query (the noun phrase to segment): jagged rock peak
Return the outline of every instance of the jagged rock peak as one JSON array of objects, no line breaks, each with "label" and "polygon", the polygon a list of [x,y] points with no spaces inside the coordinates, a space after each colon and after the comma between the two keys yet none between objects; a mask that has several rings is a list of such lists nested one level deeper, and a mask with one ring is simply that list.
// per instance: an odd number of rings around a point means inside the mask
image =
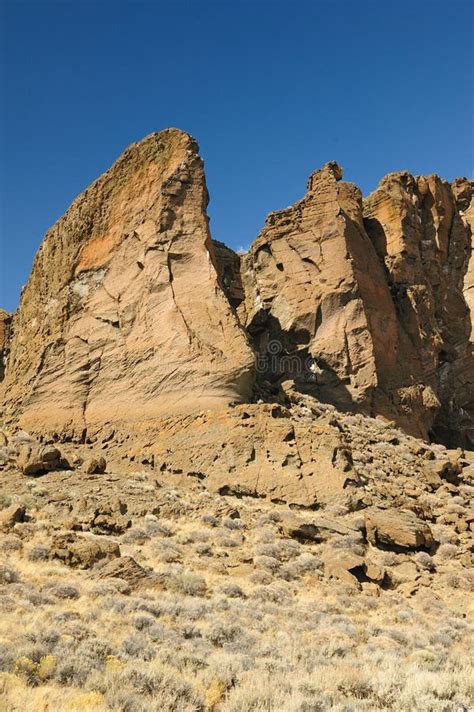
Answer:
[{"label": "jagged rock peak", "polygon": [[195,139],[177,129],[166,129],[130,146],[112,167],[75,200],[65,215],[49,230],[39,250],[14,319],[5,382],[5,409],[27,429],[71,433],[71,437],[103,428],[106,424],[149,422],[163,413],[192,411],[224,405],[249,397],[253,382],[253,354],[217,278],[206,210],[208,198],[202,162]]},{"label": "jagged rock peak", "polygon": [[307,190],[311,191],[315,189],[320,179],[332,178],[336,181],[342,180],[343,174],[343,168],[335,161],[329,161],[320,168],[311,174],[307,182]]},{"label": "jagged rock peak", "polygon": [[307,196],[285,210],[269,213],[265,226],[241,262],[242,283],[245,297],[239,307],[240,318],[252,337],[261,361],[266,365],[260,378],[273,384],[274,392],[288,378],[296,387],[340,408],[393,419],[409,433],[425,438],[431,436],[451,445],[474,444],[474,363],[470,338],[474,267],[471,258],[472,188],[460,179],[452,185],[436,176],[416,177],[403,170],[384,177],[375,191],[364,200],[355,184],[341,181],[342,171],[336,163],[329,163],[309,177]]}]

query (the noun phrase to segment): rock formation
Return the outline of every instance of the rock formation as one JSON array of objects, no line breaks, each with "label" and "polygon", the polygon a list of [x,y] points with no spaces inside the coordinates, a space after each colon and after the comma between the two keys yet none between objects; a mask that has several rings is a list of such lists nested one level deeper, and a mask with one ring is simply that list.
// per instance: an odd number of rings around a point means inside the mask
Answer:
[{"label": "rock formation", "polygon": [[470,340],[471,321],[463,290],[470,288],[468,267],[471,247],[471,231],[456,202],[455,193],[469,190],[465,180],[453,187],[435,176],[415,179],[407,173],[390,174],[364,202],[356,186],[341,181],[342,170],[332,162],[310,177],[307,196],[290,208],[269,215],[264,228],[241,263],[241,278],[246,295],[238,310],[260,356],[260,378],[273,383],[291,378],[299,389],[343,409],[392,418],[409,433],[424,438],[431,437],[452,444],[473,445],[474,365]]},{"label": "rock formation", "polygon": [[416,421],[424,420],[426,430],[419,433],[424,438],[431,429],[434,438],[448,443],[474,445],[474,363],[470,341],[471,325],[470,313],[463,294],[471,251],[471,231],[458,211],[454,192],[450,185],[436,176],[414,177],[407,173],[393,173],[383,179],[375,192],[364,201],[364,222],[379,257],[386,269],[387,281],[398,316],[399,372],[391,384],[403,426],[406,415],[409,428],[413,430],[413,415]]},{"label": "rock formation", "polygon": [[4,378],[5,366],[6,364],[10,335],[11,315],[3,309],[0,309],[0,381]]},{"label": "rock formation", "polygon": [[129,147],[112,168],[77,198],[67,212],[48,232],[35,259],[33,270],[16,313],[4,387],[8,411],[28,430],[56,432],[66,437],[84,437],[112,423],[149,421],[159,415],[223,406],[250,397],[253,380],[253,356],[246,337],[218,283],[206,212],[208,198],[201,159],[195,140],[177,129],[168,129]]},{"label": "rock formation", "polygon": [[[210,237],[206,209],[208,197],[196,141],[177,129],[168,129],[129,147],[110,170],[84,192],[45,237],[15,316],[0,313],[0,357],[7,366],[3,383],[5,419],[35,433],[53,434],[55,439],[98,440],[126,427],[148,435],[170,418],[175,429],[155,438],[166,454],[166,436],[178,450],[189,449],[184,469],[211,476],[214,471],[233,473],[231,460],[238,451],[242,489],[267,491],[280,500],[305,485],[307,501],[313,502],[317,481],[305,479],[314,462],[335,481],[345,478],[333,456],[345,446],[314,427],[298,437],[290,410],[301,394],[343,410],[392,420],[410,435],[471,448],[474,442],[474,366],[470,311],[474,308],[474,263],[471,257],[474,182],[461,178],[451,185],[436,176],[416,178],[405,172],[389,174],[365,201],[356,185],[342,181],[342,169],[333,161],[311,175],[305,197],[290,208],[269,214],[264,229],[243,257]],[[279,425],[262,400],[290,409]],[[249,404],[249,422],[241,427],[239,411],[232,407],[239,402]],[[286,477],[274,488],[272,482],[283,467]],[[224,447],[216,458],[212,437]],[[165,468],[181,469],[164,457]],[[197,440],[208,446],[206,454]],[[281,440],[279,426],[287,433]]]}]

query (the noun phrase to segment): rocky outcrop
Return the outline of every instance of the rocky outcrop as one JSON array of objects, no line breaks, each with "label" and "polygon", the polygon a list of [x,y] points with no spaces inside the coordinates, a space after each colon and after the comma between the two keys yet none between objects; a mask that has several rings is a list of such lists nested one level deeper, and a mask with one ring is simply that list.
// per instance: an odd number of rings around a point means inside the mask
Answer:
[{"label": "rocky outcrop", "polygon": [[407,173],[393,173],[383,179],[375,192],[364,201],[364,225],[386,270],[387,281],[398,316],[398,373],[390,385],[401,418],[399,422],[409,428],[414,416],[423,422],[426,429],[419,434],[425,437],[430,432],[435,439],[453,445],[460,444],[472,446],[474,442],[474,362],[470,340],[471,326],[470,312],[463,295],[471,250],[471,230],[460,213],[453,188],[437,176],[414,177]]},{"label": "rocky outcrop", "polygon": [[245,299],[240,308],[241,319],[253,337],[260,356],[261,376],[273,381],[283,376],[293,378],[298,387],[345,410],[360,410],[370,414],[380,374],[394,369],[396,363],[397,317],[381,265],[364,230],[361,193],[353,184],[340,182],[342,171],[336,163],[329,163],[310,177],[306,196],[292,207],[269,215],[264,228],[242,261],[242,279],[245,289]]},{"label": "rocky outcrop", "polygon": [[[414,177],[405,172],[388,174],[365,201],[356,185],[342,181],[342,169],[333,161],[311,175],[305,197],[290,208],[270,214],[261,233],[245,256],[210,238],[206,208],[208,199],[203,169],[196,142],[184,132],[170,128],[129,147],[112,168],[85,191],[44,238],[15,316],[0,312],[0,381],[5,363],[3,420],[54,441],[108,442],[117,431],[131,429],[140,445],[168,421],[165,431],[177,448],[180,428],[190,435],[193,455],[183,454],[183,470],[202,473],[220,489],[234,488],[233,470],[241,471],[239,487],[275,498],[312,503],[323,476],[330,484],[345,480],[329,453],[343,451],[340,434],[324,426],[322,433],[296,434],[292,409],[302,394],[343,411],[386,418],[414,436],[464,447],[474,446],[474,366],[471,316],[474,305],[474,262],[471,257],[474,210],[474,182],[461,178],[449,184],[436,176]],[[223,462],[232,448],[240,454],[234,469]],[[249,422],[243,425],[238,403],[248,403]],[[271,403],[289,414],[274,418]],[[319,463],[318,478],[308,475],[315,460]],[[212,453],[212,442],[222,442],[224,452]],[[8,461],[8,453],[0,452],[0,461]]]},{"label": "rocky outcrop", "polygon": [[168,129],[129,147],[112,168],[76,199],[64,217],[48,232],[38,253],[14,320],[5,386],[7,414],[31,432],[55,432],[66,438],[85,438],[111,424],[123,422],[137,427],[163,414],[191,412],[249,398],[253,383],[253,354],[218,280],[206,212],[208,198],[202,163],[195,140],[177,129]]},{"label": "rocky outcrop", "polygon": [[[152,461],[156,470],[165,475],[177,475],[204,481],[209,490],[225,495],[263,497],[276,502],[285,502],[293,506],[313,507],[322,502],[338,500],[349,481],[357,479],[343,436],[328,414],[315,421],[310,412],[293,412],[279,405],[265,404],[248,404],[223,411],[203,412],[197,417],[170,418],[161,422],[158,432],[151,438],[146,459]],[[135,460],[144,449],[137,450],[132,447],[128,454]]]},{"label": "rocky outcrop", "polygon": [[[456,202],[456,206],[463,221],[470,230],[472,235],[474,232],[474,181],[463,178],[458,178],[452,184],[452,189]],[[470,310],[471,316],[471,326],[474,319],[474,261],[472,258],[472,243],[469,250],[468,248],[469,260],[467,270],[464,281],[464,297]],[[471,341],[474,340],[474,335],[471,328]]]},{"label": "rocky outcrop", "polygon": [[418,519],[413,512],[382,510],[375,509],[366,511],[365,520],[368,541],[375,546],[399,549],[407,549],[430,548],[434,542],[430,527],[424,522]]},{"label": "rocky outcrop", "polygon": [[12,318],[11,314],[0,308],[0,382],[3,380],[4,376],[9,347],[11,322]]},{"label": "rocky outcrop", "polygon": [[[469,261],[472,237],[468,217],[459,208],[460,194],[467,203],[465,181],[452,186],[435,176],[417,179],[406,173],[389,174],[364,202],[356,186],[341,181],[342,171],[336,163],[329,163],[310,177],[306,196],[292,207],[269,215],[264,228],[241,262],[241,279],[245,294],[238,310],[259,355],[259,381],[272,385],[274,394],[288,378],[298,391],[308,393],[343,410],[385,416],[419,438],[433,437],[452,446],[474,444],[474,362],[470,340],[471,321],[463,290],[469,295]],[[237,279],[234,275],[230,288],[234,290]]]}]

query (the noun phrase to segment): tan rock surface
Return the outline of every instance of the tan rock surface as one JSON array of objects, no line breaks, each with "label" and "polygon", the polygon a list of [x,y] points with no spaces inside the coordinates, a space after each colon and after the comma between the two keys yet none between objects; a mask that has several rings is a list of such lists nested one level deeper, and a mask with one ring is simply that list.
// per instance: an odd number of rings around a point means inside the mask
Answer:
[{"label": "tan rock surface", "polygon": [[[386,269],[387,280],[398,315],[398,368],[389,384],[393,400],[399,413],[398,422],[416,435],[424,437],[431,431],[436,439],[447,444],[472,446],[474,402],[474,360],[470,341],[471,325],[470,312],[463,295],[471,250],[471,231],[456,202],[456,190],[437,176],[414,177],[404,172],[390,174],[383,179],[376,190],[364,202],[364,224]],[[422,427],[418,434],[413,427],[413,420],[421,421]]]},{"label": "tan rock surface", "polygon": [[[292,207],[268,215],[266,225],[241,262],[241,281],[246,295],[238,310],[259,354],[260,380],[278,385],[283,380],[294,381],[295,388],[341,409],[389,418],[418,438],[433,436],[446,444],[471,446],[474,435],[474,360],[470,340],[471,318],[463,292],[470,300],[470,274],[472,183],[460,180],[452,186],[435,176],[415,178],[407,173],[393,173],[384,178],[375,192],[362,202],[360,191],[352,184],[341,182],[342,170],[333,162],[311,175],[306,196]],[[230,294],[238,294],[239,280],[228,256],[220,269],[227,270]]]},{"label": "tan rock surface", "polygon": [[268,377],[273,378],[285,374],[322,399],[346,409],[360,409],[370,414],[373,393],[378,384],[378,372],[391,370],[396,362],[397,323],[395,311],[380,263],[364,230],[362,218],[362,196],[357,186],[339,181],[343,172],[337,164],[329,163],[310,177],[306,196],[292,207],[269,215],[264,228],[242,261],[242,278],[246,297],[239,310],[249,332],[253,336],[260,353],[268,358]]},{"label": "tan rock surface", "polygon": [[3,381],[9,347],[10,336],[12,315],[0,308],[0,382]]},{"label": "tan rock surface", "polygon": [[[257,496],[298,506],[312,507],[316,502],[338,500],[347,482],[357,479],[342,435],[329,417],[322,417],[315,422],[310,414],[297,414],[279,405],[263,404],[249,404],[222,411],[206,412],[199,415],[163,420],[155,433],[150,433],[146,459],[153,462],[158,473],[204,480],[207,488],[214,492],[244,496]],[[136,461],[143,449],[132,446],[128,454]]]},{"label": "tan rock surface", "polygon": [[406,549],[417,549],[423,547],[430,548],[434,542],[430,527],[412,512],[405,511],[383,510],[372,509],[365,512],[365,520],[368,540],[371,544]]},{"label": "tan rock surface", "polygon": [[5,382],[7,410],[29,431],[58,431],[76,437],[102,429],[106,423],[150,421],[160,415],[216,407],[249,397],[253,381],[253,357],[247,341],[218,282],[206,211],[208,198],[201,159],[195,140],[177,129],[168,129],[129,147],[112,168],[80,195],[60,221],[48,232],[39,251],[14,320],[14,330]]}]

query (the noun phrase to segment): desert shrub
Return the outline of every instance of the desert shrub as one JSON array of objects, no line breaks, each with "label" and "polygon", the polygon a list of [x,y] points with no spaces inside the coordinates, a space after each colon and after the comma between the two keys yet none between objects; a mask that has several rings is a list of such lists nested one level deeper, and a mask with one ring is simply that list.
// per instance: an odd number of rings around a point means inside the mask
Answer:
[{"label": "desert shrub", "polygon": [[201,576],[192,572],[182,572],[170,576],[170,577],[166,582],[167,589],[177,592],[192,596],[202,596],[206,594],[207,588],[205,579]]},{"label": "desert shrub", "polygon": [[224,646],[225,644],[235,642],[238,638],[242,637],[243,632],[241,626],[219,622],[212,625],[206,632],[205,636],[214,646]]},{"label": "desert shrub", "polygon": [[109,642],[94,638],[66,647],[59,647],[55,652],[58,661],[54,677],[62,685],[82,687],[92,673],[101,672],[104,668],[107,657],[113,652]]},{"label": "desert shrub", "polygon": [[241,543],[238,539],[230,536],[226,536],[225,534],[220,534],[218,538],[216,539],[216,543],[220,546],[226,548],[234,548],[238,547]]},{"label": "desert shrub", "polygon": [[150,534],[143,528],[136,527],[128,530],[122,537],[122,542],[125,544],[142,544],[150,538]]},{"label": "desert shrub", "polygon": [[255,551],[256,555],[259,556],[270,557],[275,559],[280,560],[282,553],[282,548],[280,544],[270,543],[263,543],[256,546]]},{"label": "desert shrub", "polygon": [[15,583],[19,580],[19,576],[17,571],[12,567],[5,564],[0,564],[0,584],[4,585],[5,584],[11,584]]},{"label": "desert shrub", "polygon": [[273,581],[273,577],[266,571],[255,571],[250,574],[249,577],[250,582],[257,585],[264,585],[262,586],[269,585]]},{"label": "desert shrub", "polygon": [[15,655],[12,649],[12,646],[0,643],[0,671],[10,671],[12,667],[15,660]]},{"label": "desert shrub", "polygon": [[212,556],[212,548],[209,544],[205,543],[199,543],[195,545],[194,549],[195,553],[199,555],[200,556]]},{"label": "desert shrub", "polygon": [[245,524],[241,519],[237,518],[225,517],[222,521],[223,526],[230,530],[241,530],[245,528]]},{"label": "desert shrub", "polygon": [[9,535],[1,538],[0,545],[1,549],[7,552],[12,551],[19,551],[23,548],[23,544],[20,538],[15,535]]},{"label": "desert shrub", "polygon": [[265,602],[266,601],[277,603],[282,603],[286,601],[289,597],[289,593],[286,589],[281,586],[272,585],[265,587],[258,587],[253,590],[251,594],[253,598],[255,598]]},{"label": "desert shrub", "polygon": [[168,563],[179,562],[182,557],[182,549],[177,544],[173,543],[158,541],[153,547],[153,552],[160,562],[164,563]]},{"label": "desert shrub", "polygon": [[11,505],[12,501],[11,496],[6,494],[7,493],[0,493],[0,510],[6,509],[7,508]]},{"label": "desert shrub", "polygon": [[80,597],[80,593],[78,589],[74,586],[69,584],[59,584],[54,586],[49,589],[50,593],[57,598],[64,599],[77,599]]},{"label": "desert shrub", "polygon": [[421,568],[428,571],[433,572],[435,569],[435,565],[433,560],[431,556],[426,552],[418,552],[414,558],[417,565]]},{"label": "desert shrub", "polygon": [[48,560],[49,556],[49,552],[50,550],[47,546],[43,545],[36,545],[30,548],[28,552],[27,557],[30,561],[43,561]]},{"label": "desert shrub", "polygon": [[[114,709],[125,709],[131,712],[139,711],[162,712],[166,710],[176,710],[176,712],[184,712],[202,708],[203,700],[200,694],[193,685],[181,678],[174,670],[165,668],[155,664],[146,664],[138,666],[127,666],[116,673],[110,680],[107,687],[106,698],[108,705]],[[140,705],[133,707],[123,707],[124,701],[128,704]],[[122,706],[117,705],[119,696]]]},{"label": "desert shrub", "polygon": [[275,530],[264,526],[257,529],[258,534],[257,535],[257,541],[263,543],[272,543],[275,539]]},{"label": "desert shrub", "polygon": [[258,556],[254,558],[254,562],[258,567],[271,572],[274,573],[280,568],[281,564],[277,559],[270,556]]},{"label": "desert shrub", "polygon": [[134,617],[133,621],[133,625],[137,630],[141,631],[151,627],[154,623],[154,618],[144,615]]},{"label": "desert shrub", "polygon": [[202,516],[201,521],[206,524],[212,527],[217,527],[219,524],[219,520],[214,516],[210,514],[206,514]]},{"label": "desert shrub", "polygon": [[161,625],[154,623],[151,627],[146,628],[146,632],[152,641],[156,642],[164,640],[167,636],[167,632],[165,628]]},{"label": "desert shrub", "polygon": [[361,542],[361,537],[353,535],[344,536],[334,537],[330,540],[330,546],[336,548],[345,549],[349,550],[355,554],[360,556],[364,556],[365,550]]},{"label": "desert shrub", "polygon": [[156,657],[156,652],[152,645],[151,645],[142,637],[133,633],[125,639],[122,644],[122,651],[127,657],[134,658],[139,658],[146,661],[149,661]]},{"label": "desert shrub", "polygon": [[127,612],[133,612],[140,611],[149,614],[155,618],[159,617],[162,613],[163,609],[161,604],[153,600],[148,600],[145,598],[133,598],[127,603],[126,608]]},{"label": "desert shrub", "polygon": [[458,552],[458,548],[455,544],[446,543],[440,545],[436,553],[437,556],[441,559],[446,560],[454,558]]},{"label": "desert shrub", "polygon": [[322,562],[319,558],[312,554],[308,552],[304,552],[293,561],[293,565],[297,571],[300,575],[313,572],[320,570],[322,566]]},{"label": "desert shrub", "polygon": [[220,591],[227,596],[231,598],[241,598],[246,597],[241,587],[233,582],[228,582],[230,583],[225,583],[220,587]]}]

